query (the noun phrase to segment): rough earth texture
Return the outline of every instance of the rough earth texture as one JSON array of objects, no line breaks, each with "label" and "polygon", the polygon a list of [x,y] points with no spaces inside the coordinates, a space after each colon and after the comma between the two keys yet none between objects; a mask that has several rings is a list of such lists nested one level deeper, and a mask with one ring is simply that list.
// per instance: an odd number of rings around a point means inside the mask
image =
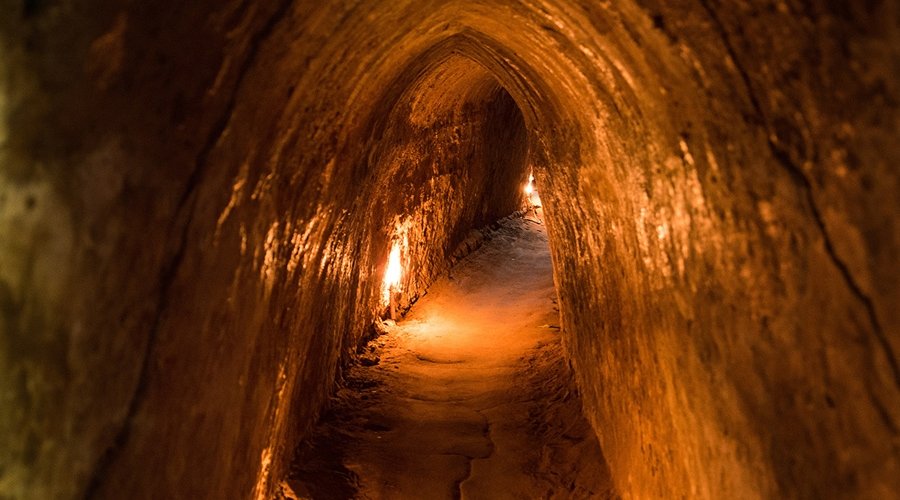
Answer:
[{"label": "rough earth texture", "polygon": [[758,498],[895,497],[900,488],[900,215],[900,78],[900,5],[896,2],[653,0],[473,0],[121,2],[110,0],[0,0],[0,494],[16,498],[241,498],[269,496],[333,386],[336,368],[382,310],[380,283],[392,238],[407,231],[405,304],[421,292],[470,228],[515,209],[519,184],[533,166],[544,202],[568,354],[617,489],[625,497]]}]

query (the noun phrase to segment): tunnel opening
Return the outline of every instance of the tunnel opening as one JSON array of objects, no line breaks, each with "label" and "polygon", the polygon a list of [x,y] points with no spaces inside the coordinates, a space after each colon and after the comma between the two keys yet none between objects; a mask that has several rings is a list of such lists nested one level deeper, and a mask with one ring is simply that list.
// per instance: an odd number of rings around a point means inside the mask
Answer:
[{"label": "tunnel opening", "polygon": [[382,280],[373,336],[364,336],[339,379],[337,392],[315,430],[298,449],[289,478],[280,484],[288,497],[417,496],[530,496],[565,490],[577,495],[614,497],[609,474],[595,435],[583,416],[572,373],[561,346],[558,303],[540,197],[529,156],[529,135],[521,108],[493,72],[483,64],[453,49],[422,67],[414,67],[400,78],[404,90],[388,94],[377,108],[371,134],[378,139],[367,156],[374,179],[366,216],[377,225],[372,239]]}]

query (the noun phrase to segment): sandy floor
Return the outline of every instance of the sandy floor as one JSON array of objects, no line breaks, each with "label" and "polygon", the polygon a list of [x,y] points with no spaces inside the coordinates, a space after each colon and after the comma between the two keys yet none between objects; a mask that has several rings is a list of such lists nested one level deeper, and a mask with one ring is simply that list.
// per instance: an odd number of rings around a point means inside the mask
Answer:
[{"label": "sandy floor", "polygon": [[562,358],[549,252],[544,226],[520,219],[507,222],[483,247],[457,265],[447,276],[437,281],[401,322],[371,343],[362,357],[365,362],[351,368],[312,440],[300,452],[291,477],[283,486],[299,498],[497,499],[516,498],[613,498],[608,473],[594,435],[580,413],[580,403],[567,365]]}]

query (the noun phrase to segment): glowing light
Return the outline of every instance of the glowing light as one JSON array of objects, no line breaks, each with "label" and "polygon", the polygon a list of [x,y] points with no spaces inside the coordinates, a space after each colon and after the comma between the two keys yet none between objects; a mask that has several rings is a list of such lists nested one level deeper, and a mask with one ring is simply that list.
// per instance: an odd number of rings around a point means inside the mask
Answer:
[{"label": "glowing light", "polygon": [[399,289],[400,285],[400,280],[402,272],[402,268],[400,260],[400,247],[399,242],[395,242],[392,248],[389,256],[388,265],[385,275],[384,280],[385,285],[389,288],[394,288]]},{"label": "glowing light", "polygon": [[533,187],[531,183],[532,182],[530,182],[525,185],[524,190],[525,194],[529,196],[533,193]]},{"label": "glowing light", "polygon": [[403,267],[409,263],[403,261],[410,255],[409,234],[412,228],[412,219],[408,217],[404,218],[397,216],[393,222],[393,230],[389,239],[391,245],[387,264],[385,268],[381,288],[382,306],[389,307],[391,319],[398,319],[397,311],[403,298],[401,282],[405,272]]},{"label": "glowing light", "polygon": [[392,297],[394,294],[400,291],[400,282],[402,274],[401,255],[401,242],[395,240],[389,255],[388,264],[385,273],[382,285],[382,302],[384,306],[391,305]]}]

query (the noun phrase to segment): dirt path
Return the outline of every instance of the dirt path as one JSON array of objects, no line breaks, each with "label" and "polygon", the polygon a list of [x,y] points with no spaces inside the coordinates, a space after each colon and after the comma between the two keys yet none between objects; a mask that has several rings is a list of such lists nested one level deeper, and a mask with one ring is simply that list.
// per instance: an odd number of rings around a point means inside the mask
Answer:
[{"label": "dirt path", "polygon": [[487,499],[522,498],[611,498],[608,474],[595,438],[580,413],[580,402],[560,350],[558,319],[547,238],[543,226],[520,219],[507,222],[485,245],[436,282],[403,320],[371,344],[364,359],[377,365],[353,367],[308,448],[298,458],[290,485],[298,498],[395,498],[399,499],[456,498]]}]

